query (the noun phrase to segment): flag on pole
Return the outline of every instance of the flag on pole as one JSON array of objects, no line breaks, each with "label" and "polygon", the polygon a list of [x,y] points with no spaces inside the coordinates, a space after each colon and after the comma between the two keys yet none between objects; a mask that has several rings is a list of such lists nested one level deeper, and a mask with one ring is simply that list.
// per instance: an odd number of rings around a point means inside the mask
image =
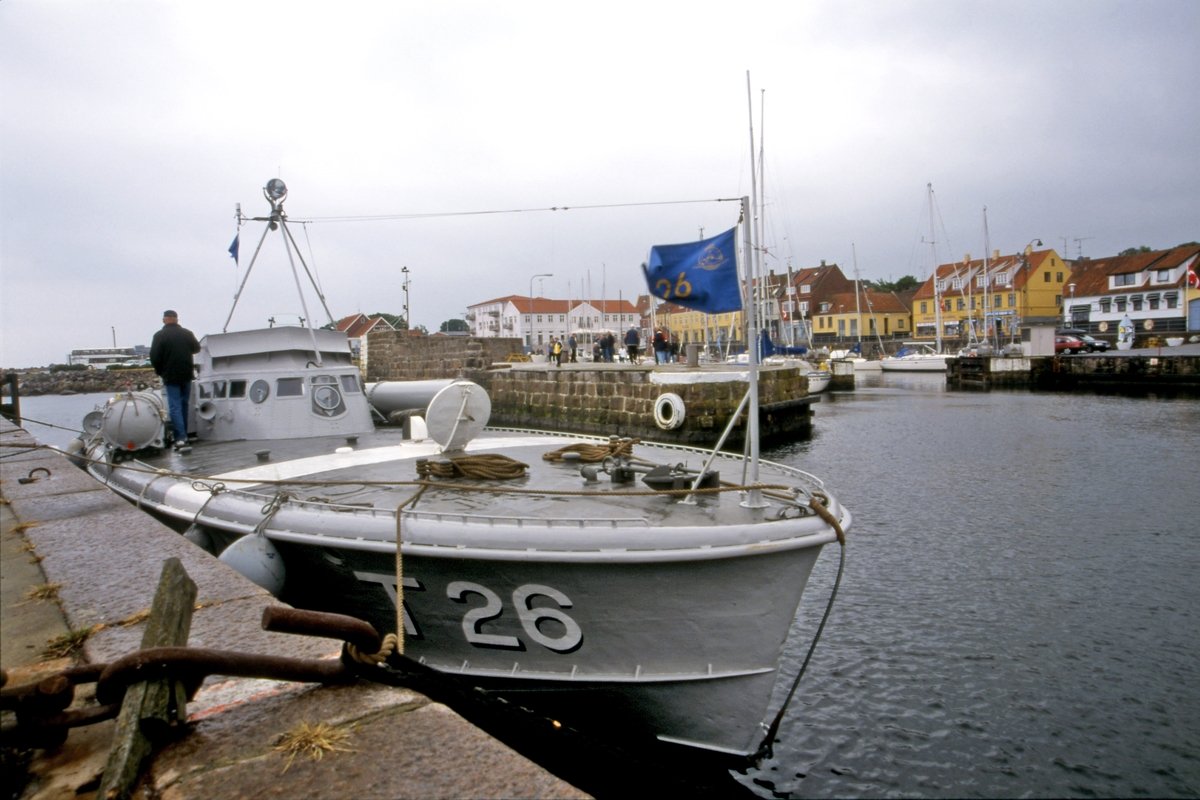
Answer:
[{"label": "flag on pole", "polygon": [[722,313],[742,310],[742,300],[736,264],[736,227],[715,237],[692,243],[656,246],[651,249],[650,262],[642,268],[652,296],[689,308],[707,313]]},{"label": "flag on pole", "polygon": [[239,232],[228,249],[228,251],[235,260],[235,264],[238,264],[240,231]]},{"label": "flag on pole", "polygon": [[1200,275],[1197,271],[1197,256],[1193,256],[1189,263],[1187,271],[1187,282],[1189,287],[1197,289],[1200,289]]}]

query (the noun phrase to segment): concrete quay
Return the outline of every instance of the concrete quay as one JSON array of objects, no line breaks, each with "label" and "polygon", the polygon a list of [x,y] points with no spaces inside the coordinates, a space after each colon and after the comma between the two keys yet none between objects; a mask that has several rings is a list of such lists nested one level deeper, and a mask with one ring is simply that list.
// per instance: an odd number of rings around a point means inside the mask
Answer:
[{"label": "concrete quay", "polygon": [[[264,632],[259,621],[265,606],[279,604],[269,594],[115,494],[55,453],[31,448],[36,442],[25,431],[0,418],[0,536],[2,664],[11,686],[28,684],[73,664],[106,662],[138,649],[164,559],[177,557],[199,588],[188,645],[303,658],[336,657],[341,642]],[[211,677],[189,704],[186,735],[158,749],[148,760],[134,795],[159,798],[284,796],[290,798],[447,797],[518,797],[575,798],[588,796],[500,742],[446,706],[417,691],[364,681],[339,687]],[[65,744],[53,750],[4,750],[3,781],[8,796],[27,798],[86,798],[94,796],[112,743],[114,720],[72,729]],[[329,725],[341,742],[316,761],[302,754],[293,758],[276,749],[281,737],[303,723]],[[48,642],[71,631],[84,640],[75,654],[46,661],[41,654]],[[86,683],[77,694],[74,708],[96,704]],[[29,599],[34,586],[51,596],[44,600]],[[12,725],[11,713],[4,711],[4,727]]]},{"label": "concrete quay", "polygon": [[1074,390],[1105,391],[1130,394],[1174,392],[1200,395],[1200,344],[1186,344],[1177,347],[1151,348],[1088,354],[1009,358],[993,357],[960,357],[947,360],[947,381],[950,386],[964,388],[994,388],[1006,387],[1069,391]]}]

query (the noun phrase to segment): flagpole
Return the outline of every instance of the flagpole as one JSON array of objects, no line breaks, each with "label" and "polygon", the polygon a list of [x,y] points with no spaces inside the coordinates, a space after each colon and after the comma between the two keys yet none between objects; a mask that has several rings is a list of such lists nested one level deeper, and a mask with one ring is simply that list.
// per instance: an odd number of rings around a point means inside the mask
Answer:
[{"label": "flagpole", "polygon": [[[742,208],[745,221],[744,236],[750,301],[747,306],[748,340],[752,345],[749,349],[749,366],[748,373],[749,395],[748,433],[750,446],[750,467],[749,480],[752,485],[759,483],[759,413],[758,390],[758,337],[755,289],[758,277],[757,254],[753,245],[753,224],[751,198],[743,196]],[[750,72],[746,70],[750,134],[750,160],[753,197],[757,198],[757,181],[754,160],[753,114]],[[751,489],[742,505],[749,508],[766,506],[759,489]]]}]

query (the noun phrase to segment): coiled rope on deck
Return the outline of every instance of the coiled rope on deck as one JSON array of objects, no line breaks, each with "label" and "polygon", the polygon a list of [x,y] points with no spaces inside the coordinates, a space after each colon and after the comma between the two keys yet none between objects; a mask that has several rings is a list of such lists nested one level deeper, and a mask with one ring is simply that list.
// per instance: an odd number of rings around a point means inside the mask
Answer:
[{"label": "coiled rope on deck", "polygon": [[485,480],[509,480],[524,477],[529,465],[501,454],[480,454],[435,460],[427,459],[417,461],[416,468],[418,475],[423,478],[435,477],[442,478],[451,478],[460,477]]},{"label": "coiled rope on deck", "polygon": [[632,457],[633,446],[641,442],[637,437],[625,440],[611,441],[604,445],[581,443],[565,446],[557,450],[542,454],[542,458],[547,461],[562,462],[566,453],[579,453],[581,462],[592,463],[603,461],[606,457],[623,455]]}]

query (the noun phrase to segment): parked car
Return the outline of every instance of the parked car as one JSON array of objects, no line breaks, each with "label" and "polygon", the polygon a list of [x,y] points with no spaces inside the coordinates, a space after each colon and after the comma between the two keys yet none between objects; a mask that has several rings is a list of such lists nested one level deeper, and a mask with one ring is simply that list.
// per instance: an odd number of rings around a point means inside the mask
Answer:
[{"label": "parked car", "polygon": [[1068,335],[1076,337],[1085,343],[1087,352],[1107,352],[1110,348],[1109,342],[1097,339],[1089,335],[1086,331],[1073,329],[1065,329],[1056,332],[1056,335]]},{"label": "parked car", "polygon": [[1057,335],[1055,339],[1055,353],[1060,354],[1065,352],[1069,354],[1076,354],[1082,352],[1086,347],[1086,343],[1077,337],[1072,335]]}]

